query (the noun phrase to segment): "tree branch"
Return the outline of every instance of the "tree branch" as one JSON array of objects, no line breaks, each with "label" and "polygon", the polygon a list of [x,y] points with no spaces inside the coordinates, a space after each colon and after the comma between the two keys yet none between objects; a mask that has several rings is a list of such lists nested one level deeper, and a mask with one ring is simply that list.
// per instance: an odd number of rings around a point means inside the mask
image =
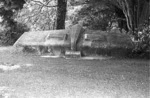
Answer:
[{"label": "tree branch", "polygon": [[121,2],[123,3],[120,2],[122,6],[123,12],[126,18],[127,22],[127,26],[130,32],[131,30],[130,24],[129,20],[126,8],[125,9],[125,5],[123,1]]},{"label": "tree branch", "polygon": [[127,10],[127,14],[129,18],[129,22],[132,30],[133,26],[132,23],[132,19],[130,10],[129,5],[127,1],[128,0],[125,0],[126,10]]},{"label": "tree branch", "polygon": [[53,6],[48,5],[51,1],[51,0],[45,4],[40,1],[32,0],[30,0],[42,6],[49,7],[57,7],[57,5],[51,5]]}]

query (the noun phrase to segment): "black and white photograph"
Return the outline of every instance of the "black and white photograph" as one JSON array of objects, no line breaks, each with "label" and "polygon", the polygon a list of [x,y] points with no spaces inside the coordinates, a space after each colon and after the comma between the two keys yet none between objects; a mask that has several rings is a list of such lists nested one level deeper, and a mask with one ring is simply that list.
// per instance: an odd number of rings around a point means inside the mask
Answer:
[{"label": "black and white photograph", "polygon": [[150,98],[150,0],[0,0],[0,98]]}]

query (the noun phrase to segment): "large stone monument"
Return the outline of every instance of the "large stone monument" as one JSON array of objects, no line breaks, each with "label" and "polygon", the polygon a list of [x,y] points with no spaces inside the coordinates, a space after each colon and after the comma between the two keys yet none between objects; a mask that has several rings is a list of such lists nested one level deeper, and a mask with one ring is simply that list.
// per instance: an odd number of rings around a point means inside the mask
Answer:
[{"label": "large stone monument", "polygon": [[[75,53],[76,55],[75,51],[77,51],[77,44],[79,40],[79,35],[80,37],[81,32],[83,29],[81,25],[78,24],[74,25],[73,25],[70,29],[58,30],[42,31],[25,32],[14,44],[13,46],[17,49],[19,49],[21,47],[37,47],[35,48],[39,51],[39,55],[40,53],[41,55],[40,50],[41,52],[40,47],[47,47],[54,52],[60,52],[64,51],[63,52],[67,50],[69,51],[69,50],[71,51],[66,53],[74,55],[73,54]],[[77,54],[79,53],[78,51]],[[55,54],[56,55],[59,53]]]},{"label": "large stone monument", "polygon": [[[70,56],[81,56],[81,50],[82,52],[86,51],[86,49],[90,48],[99,50],[102,49],[106,50],[108,48],[114,48],[118,47],[127,48],[132,48],[132,42],[129,35],[125,34],[119,32],[119,30],[116,30],[109,32],[97,30],[93,30],[83,29],[82,25],[80,24],[75,24],[77,25],[73,25],[70,29],[59,30],[41,31],[36,31],[26,32],[15,42],[14,46],[17,50],[18,49],[21,47],[23,47],[20,49],[27,47],[36,47],[36,49],[40,51],[39,54],[41,52],[44,47],[45,50],[46,46],[51,52],[54,52],[54,55],[59,55],[63,53],[64,54]],[[92,52],[94,51],[90,50],[91,53],[94,53]],[[41,47],[43,48],[40,48]]]}]

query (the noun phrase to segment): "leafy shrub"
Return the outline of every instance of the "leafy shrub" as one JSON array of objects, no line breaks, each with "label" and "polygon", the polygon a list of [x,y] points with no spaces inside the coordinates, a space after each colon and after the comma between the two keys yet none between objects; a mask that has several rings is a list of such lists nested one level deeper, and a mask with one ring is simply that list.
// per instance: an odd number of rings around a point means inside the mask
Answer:
[{"label": "leafy shrub", "polygon": [[14,44],[15,41],[25,32],[29,31],[29,27],[28,29],[27,25],[20,23],[14,22],[14,23],[11,27],[7,27],[2,31],[0,33],[0,40],[1,40],[3,45],[10,45]]},{"label": "leafy shrub", "polygon": [[140,29],[139,27],[139,32],[137,34],[137,41],[135,43],[135,50],[134,48],[133,53],[137,55],[138,57],[138,55],[141,56],[148,56],[149,58],[150,52],[150,26],[146,25],[143,25],[143,27],[142,25]]},{"label": "leafy shrub", "polygon": [[83,21],[83,26],[89,29],[98,30],[103,30],[103,31],[107,29],[108,25],[109,21],[110,22],[114,15],[112,9],[108,8],[108,7],[103,5],[99,3],[93,3],[95,4],[91,4],[83,6],[80,11],[78,11],[76,16],[75,17],[77,18],[72,18],[75,20],[72,20],[72,23],[75,24],[79,21]]}]

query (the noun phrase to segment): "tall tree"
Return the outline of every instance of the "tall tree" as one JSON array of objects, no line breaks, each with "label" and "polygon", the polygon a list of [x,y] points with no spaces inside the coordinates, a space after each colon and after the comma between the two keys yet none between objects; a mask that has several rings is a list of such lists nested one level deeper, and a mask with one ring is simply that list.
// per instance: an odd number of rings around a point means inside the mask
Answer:
[{"label": "tall tree", "polygon": [[64,29],[65,27],[65,21],[67,9],[67,0],[57,0],[57,18],[56,25],[56,29]]},{"label": "tall tree", "polygon": [[64,29],[65,27],[65,21],[67,9],[67,0],[28,0],[28,1],[25,5],[23,10],[20,14],[19,12],[19,21],[23,21],[23,22],[27,23],[32,26],[32,30],[43,30],[60,29]]},{"label": "tall tree", "polygon": [[[141,27],[140,26],[144,24],[146,20],[147,22],[150,15],[149,8],[150,10],[150,4],[149,0],[116,0],[116,1],[115,5],[123,11],[125,17],[127,22],[127,26],[129,30],[129,32],[130,30],[132,34],[136,34],[137,33],[137,29]],[[109,0],[112,2],[114,2],[114,0]]]}]

